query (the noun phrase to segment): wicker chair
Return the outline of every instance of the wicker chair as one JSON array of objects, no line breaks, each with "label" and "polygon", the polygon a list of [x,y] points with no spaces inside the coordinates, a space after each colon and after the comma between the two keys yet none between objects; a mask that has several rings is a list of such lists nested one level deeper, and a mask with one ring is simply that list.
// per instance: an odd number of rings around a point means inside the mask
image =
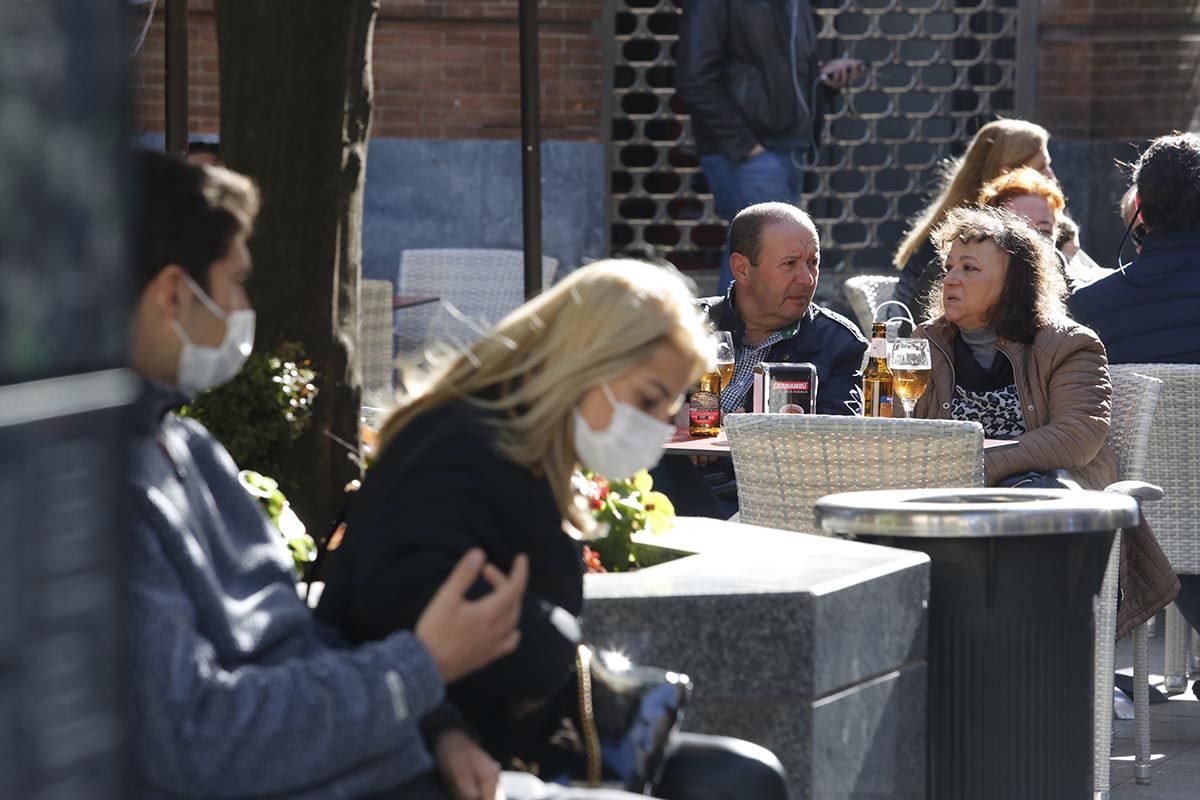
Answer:
[{"label": "wicker chair", "polygon": [[[1155,498],[1154,488],[1142,483],[1155,411],[1163,385],[1161,380],[1140,374],[1128,365],[1110,367],[1113,386],[1111,425],[1107,442],[1117,456],[1119,483],[1109,488],[1145,498]],[[1121,535],[1119,531],[1113,544],[1100,594],[1095,601],[1094,740],[1094,798],[1107,798],[1111,785],[1111,765],[1113,701],[1113,682],[1117,593]],[[1135,776],[1139,783],[1148,782],[1150,773],[1150,727],[1148,687],[1147,628],[1143,624],[1133,631],[1135,730]]]},{"label": "wicker chair", "polygon": [[824,495],[847,491],[898,488],[977,487],[984,486],[983,433],[978,423],[940,420],[897,420],[844,416],[771,414],[731,414],[724,419],[739,487],[740,522],[809,533],[820,533],[813,519],[813,505]]},{"label": "wicker chair", "polygon": [[[1200,388],[1200,365],[1180,364],[1133,364],[1127,366],[1139,373],[1161,379],[1163,384],[1158,417],[1170,423],[1157,426],[1151,431],[1146,470],[1146,480],[1163,487],[1165,498],[1147,509],[1147,518],[1162,548],[1177,573],[1191,575],[1200,573],[1200,536],[1196,532],[1195,512],[1200,506],[1200,424],[1195,423],[1195,399]],[[1164,687],[1168,692],[1180,692],[1186,689],[1188,672],[1187,653],[1187,625],[1173,604],[1166,611]],[[1192,632],[1193,650],[1200,657],[1200,634]]]},{"label": "wicker chair", "polygon": [[889,275],[861,275],[847,279],[843,284],[843,290],[861,328],[866,334],[870,335],[875,310],[879,304],[892,299],[900,277]]},{"label": "wicker chair", "polygon": [[[407,353],[421,349],[428,341],[431,326],[437,317],[469,320],[473,326],[486,330],[524,302],[524,256],[522,251],[490,249],[414,249],[402,251],[396,292],[403,295],[428,295],[440,297],[441,303],[409,308],[398,314],[396,333],[400,352]],[[542,261],[543,285],[550,286],[558,265],[555,259],[544,257]]]},{"label": "wicker chair", "polygon": [[360,303],[359,358],[363,390],[371,394],[391,393],[394,383],[393,318],[392,304],[393,300],[393,288],[390,280],[363,280],[361,284]]}]

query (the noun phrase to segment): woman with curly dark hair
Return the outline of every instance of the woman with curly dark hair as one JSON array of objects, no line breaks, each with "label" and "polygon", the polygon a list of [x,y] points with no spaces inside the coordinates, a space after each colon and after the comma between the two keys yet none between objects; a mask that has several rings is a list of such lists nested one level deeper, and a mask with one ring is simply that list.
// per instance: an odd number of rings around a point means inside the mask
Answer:
[{"label": "woman with curly dark hair", "polygon": [[932,367],[930,385],[915,407],[914,416],[979,421],[988,438],[1015,440],[1018,446],[988,452],[986,466],[990,485],[1056,485],[1067,476],[1088,488],[1102,488],[1116,479],[1116,460],[1104,443],[1109,427],[1111,389],[1104,346],[1093,332],[1069,320],[1063,308],[1064,283],[1049,242],[1014,213],[1001,208],[963,207],[951,211],[931,235],[945,270],[933,298],[934,319],[918,327],[914,334],[931,340]]},{"label": "woman with curly dark hair", "polygon": [[[984,452],[988,485],[1102,489],[1117,480],[1117,459],[1105,442],[1109,430],[1112,391],[1105,348],[1094,332],[1067,318],[1063,305],[1064,281],[1055,264],[1051,243],[1010,210],[986,207],[961,207],[950,212],[931,237],[945,266],[934,302],[936,318],[919,326],[913,334],[929,339],[932,365],[929,386],[914,408],[913,417],[978,421],[988,438],[1014,440],[1016,446]],[[1123,538],[1120,568],[1125,601],[1117,613],[1119,637],[1172,601],[1180,585],[1145,521]]]}]

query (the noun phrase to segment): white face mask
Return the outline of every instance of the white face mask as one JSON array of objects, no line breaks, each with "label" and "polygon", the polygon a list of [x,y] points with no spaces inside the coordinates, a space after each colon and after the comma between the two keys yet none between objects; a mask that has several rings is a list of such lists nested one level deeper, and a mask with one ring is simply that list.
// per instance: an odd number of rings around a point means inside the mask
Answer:
[{"label": "white face mask", "polygon": [[663,443],[674,431],[674,427],[626,403],[617,401],[607,384],[602,384],[602,388],[613,409],[610,425],[604,430],[593,430],[578,409],[574,409],[574,432],[576,453],[584,467],[606,478],[617,480],[627,479],[639,471],[654,467],[661,460]]},{"label": "white face mask", "polygon": [[178,366],[177,387],[190,397],[231,380],[240,370],[252,351],[255,329],[255,312],[251,310],[239,310],[227,313],[223,311],[191,277],[185,274],[185,280],[193,293],[214,315],[225,322],[227,328],[220,347],[214,348],[194,344],[176,319],[171,321],[173,328],[183,345]]}]

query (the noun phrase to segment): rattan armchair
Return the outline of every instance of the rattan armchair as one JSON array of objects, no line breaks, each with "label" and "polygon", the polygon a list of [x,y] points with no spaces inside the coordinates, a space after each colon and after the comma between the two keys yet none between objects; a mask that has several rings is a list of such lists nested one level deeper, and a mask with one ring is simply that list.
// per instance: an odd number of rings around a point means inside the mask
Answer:
[{"label": "rattan armchair", "polygon": [[[1151,430],[1146,469],[1146,479],[1162,487],[1165,493],[1164,500],[1147,509],[1147,518],[1163,550],[1177,573],[1189,575],[1200,574],[1200,540],[1195,519],[1196,509],[1200,507],[1200,422],[1196,414],[1196,398],[1200,388],[1200,365],[1182,364],[1134,364],[1126,366],[1140,373],[1163,380],[1158,416],[1161,423]],[[1188,628],[1173,604],[1166,611],[1164,687],[1169,693],[1186,690],[1188,674],[1187,647]],[[1192,632],[1194,654],[1200,658],[1200,634]]]},{"label": "rattan armchair", "polygon": [[820,534],[813,520],[813,505],[824,495],[847,491],[902,488],[979,487],[984,485],[983,432],[978,423],[940,420],[904,420],[843,416],[772,414],[730,414],[724,419],[737,478],[741,523]]},{"label": "rattan armchair", "polygon": [[[455,319],[469,321],[468,326],[486,330],[524,302],[524,254],[518,250],[480,249],[410,249],[401,252],[397,286],[397,294],[436,296],[441,302],[407,309],[397,315],[396,335],[400,353],[410,353],[422,349],[428,342],[431,324],[440,316],[445,320],[448,309]],[[559,264],[554,258],[542,257],[543,286],[549,287]]]},{"label": "rattan armchair", "polygon": [[847,279],[843,284],[843,290],[862,330],[868,335],[870,334],[875,311],[879,304],[892,299],[899,280],[898,275],[861,275]]},{"label": "rattan armchair", "polygon": [[[1130,365],[1113,365],[1110,369],[1113,386],[1111,423],[1107,443],[1117,456],[1119,483],[1109,487],[1109,491],[1122,491],[1144,500],[1162,497],[1157,488],[1144,483],[1149,443],[1163,382],[1141,374]],[[1107,798],[1111,785],[1111,767],[1114,657],[1121,532],[1117,533],[1113,544],[1100,594],[1095,600],[1094,739],[1094,798]],[[1135,777],[1140,784],[1150,782],[1150,735],[1147,628],[1142,624],[1133,631],[1135,731]]]}]

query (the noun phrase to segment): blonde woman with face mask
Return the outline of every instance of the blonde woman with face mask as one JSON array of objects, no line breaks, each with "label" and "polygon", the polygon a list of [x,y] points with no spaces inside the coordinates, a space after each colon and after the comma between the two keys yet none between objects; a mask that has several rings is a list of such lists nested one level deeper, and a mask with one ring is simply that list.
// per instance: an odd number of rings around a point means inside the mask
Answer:
[{"label": "blonde woman with face mask", "polygon": [[[553,700],[573,688],[578,627],[575,618],[582,610],[582,568],[578,532],[591,529],[591,517],[575,502],[570,478],[581,467],[617,480],[657,464],[684,391],[712,363],[715,352],[686,282],[675,271],[640,262],[611,260],[585,266],[499,323],[481,342],[460,355],[392,414],[381,430],[379,455],[348,512],[345,541],[333,555],[317,615],[355,642],[373,640],[412,626],[418,613],[463,553],[481,547],[490,562],[507,571],[520,553],[529,558],[529,580],[518,627],[520,639],[513,653],[449,687],[446,695],[494,759],[504,766],[533,762],[560,722]],[[729,796],[783,797],[778,770],[758,762],[746,773],[732,752],[721,755],[732,764]],[[762,784],[749,795],[741,794],[745,780]],[[428,724],[450,724],[451,713]],[[482,581],[473,592],[488,591]]]}]

